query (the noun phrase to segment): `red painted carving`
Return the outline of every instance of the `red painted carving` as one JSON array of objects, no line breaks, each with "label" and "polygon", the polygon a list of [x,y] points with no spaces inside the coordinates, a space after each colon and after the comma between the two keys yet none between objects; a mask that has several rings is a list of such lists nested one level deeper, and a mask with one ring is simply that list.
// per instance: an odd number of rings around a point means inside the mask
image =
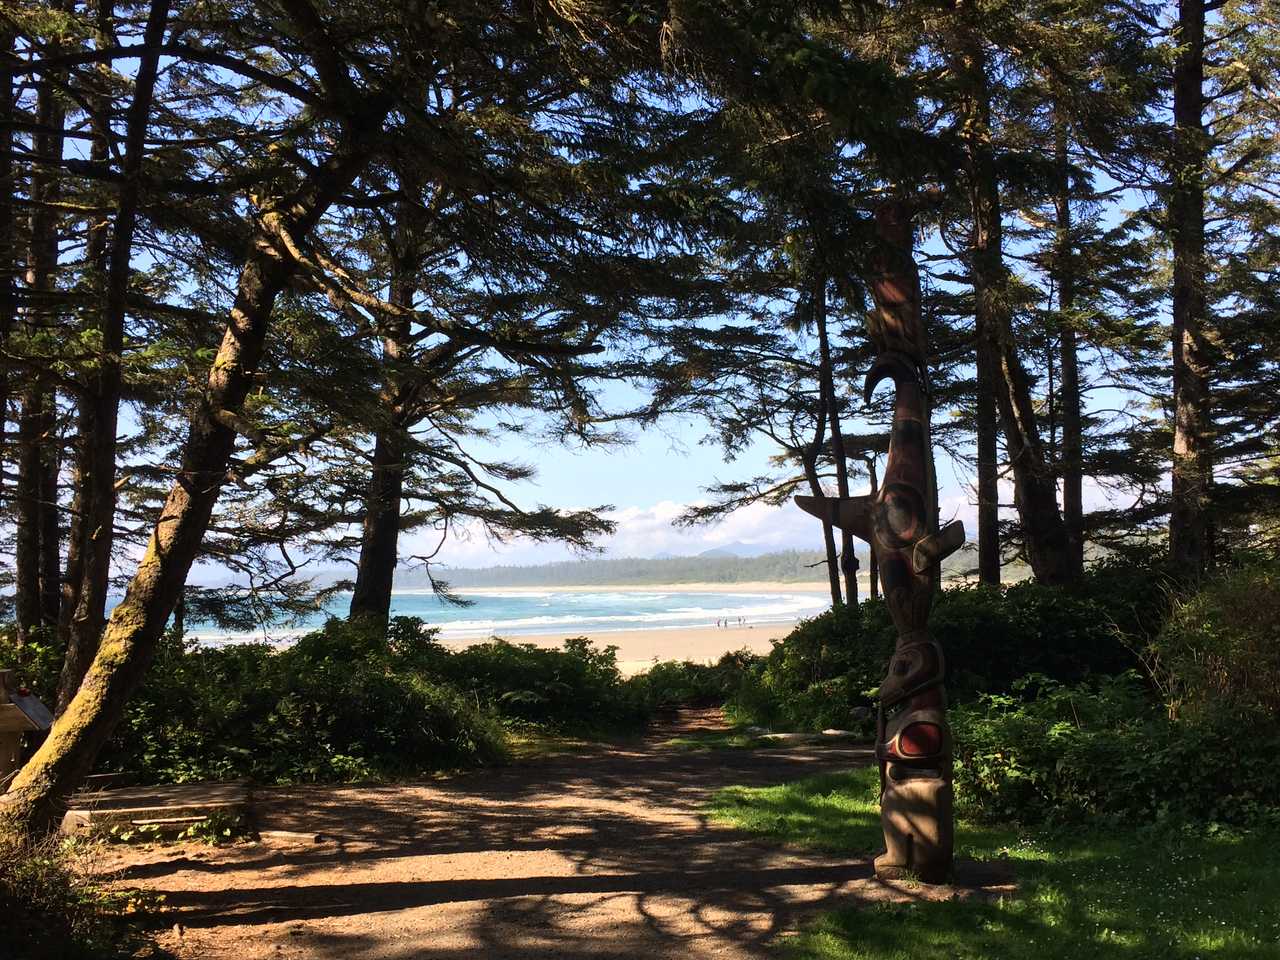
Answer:
[{"label": "red painted carving", "polygon": [[886,879],[913,877],[932,883],[945,882],[951,874],[953,843],[951,735],[946,719],[945,662],[941,647],[927,631],[936,564],[964,543],[963,525],[956,521],[937,532],[930,532],[936,512],[936,489],[931,472],[925,331],[921,316],[919,275],[912,253],[913,231],[909,206],[901,201],[885,201],[875,212],[878,246],[872,265],[871,290],[877,307],[868,326],[879,353],[865,381],[866,399],[883,380],[893,380],[895,397],[887,462],[881,487],[874,497],[829,498],[797,497],[797,503],[808,512],[825,519],[870,543],[877,556],[885,598],[899,635],[880,693],[877,752],[881,767],[881,816],[887,851],[876,860],[877,875]]}]

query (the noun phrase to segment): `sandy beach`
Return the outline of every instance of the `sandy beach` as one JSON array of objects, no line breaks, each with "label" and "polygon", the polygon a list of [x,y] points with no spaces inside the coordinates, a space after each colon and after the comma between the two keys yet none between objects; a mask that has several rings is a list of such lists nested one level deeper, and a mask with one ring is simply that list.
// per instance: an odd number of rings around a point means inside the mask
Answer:
[{"label": "sandy beach", "polygon": [[[440,642],[457,650],[498,636],[512,643],[530,643],[543,647],[558,647],[568,638],[586,636],[600,647],[615,645],[620,668],[629,676],[647,669],[657,660],[715,661],[726,652],[744,649],[767,654],[773,641],[789,634],[798,620],[829,608],[828,583],[754,581],[733,583],[616,584],[521,587],[457,587],[458,595],[472,598],[481,606],[464,610],[461,620],[435,619],[441,608],[427,604],[431,591],[395,590],[392,615],[416,616],[441,629]],[[196,628],[188,636],[211,643],[264,641],[283,644],[320,626],[314,623],[243,635]],[[555,606],[553,597],[559,594],[582,595],[584,607]],[[496,607],[487,599],[522,598],[518,607]],[[722,626],[717,626],[719,615],[732,613],[736,607],[744,617],[729,616]],[[700,605],[697,594],[722,595]],[[870,586],[861,577],[860,595],[866,597]],[[633,614],[626,595],[637,594]],[[398,607],[396,596],[412,601]]]},{"label": "sandy beach", "polygon": [[[698,662],[713,662],[726,652],[744,649],[759,653],[769,653],[772,640],[782,638],[793,629],[794,623],[784,622],[740,627],[719,628],[714,626],[689,628],[605,631],[511,636],[506,639],[513,643],[530,643],[543,647],[559,647],[568,636],[585,635],[599,647],[616,645],[619,668],[624,675],[629,676],[645,671],[657,660],[688,660]],[[446,646],[460,648],[476,643],[474,639],[451,639],[444,641]]]},{"label": "sandy beach", "polygon": [[[769,653],[773,640],[784,638],[794,627],[795,620],[720,627],[713,625],[661,629],[597,630],[583,629],[531,635],[511,635],[505,638],[514,643],[530,643],[544,647],[560,646],[567,637],[586,636],[599,646],[616,645],[620,671],[629,676],[647,670],[657,661],[667,660],[714,661],[727,652],[745,649],[757,653]],[[798,582],[749,581],[730,583],[690,583],[668,584],[576,585],[537,587],[457,587],[459,594],[495,595],[557,593],[719,593],[752,594],[794,593],[827,595],[830,586],[824,581]],[[483,638],[451,638],[445,640],[446,645],[460,648],[474,643]],[[863,576],[859,586],[862,597],[869,591],[869,581]]]}]

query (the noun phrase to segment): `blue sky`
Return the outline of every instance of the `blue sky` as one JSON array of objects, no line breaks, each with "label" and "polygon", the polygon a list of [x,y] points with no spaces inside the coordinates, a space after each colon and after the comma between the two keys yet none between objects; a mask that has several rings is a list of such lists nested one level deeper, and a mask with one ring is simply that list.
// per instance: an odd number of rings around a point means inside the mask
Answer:
[{"label": "blue sky", "polygon": [[[692,554],[723,544],[744,543],[775,549],[821,549],[821,534],[817,521],[790,505],[779,507],[760,505],[744,508],[718,524],[691,529],[673,527],[672,521],[687,505],[706,499],[702,488],[716,480],[741,479],[766,471],[770,447],[759,443],[732,463],[726,463],[718,446],[700,444],[705,429],[697,421],[672,419],[653,428],[631,430],[632,442],[629,446],[579,451],[518,438],[494,446],[490,452],[538,467],[536,480],[509,487],[516,501],[526,506],[541,504],[564,508],[578,508],[607,503],[616,508],[609,514],[619,527],[615,534],[598,542],[605,556],[652,556],[663,553]],[[577,556],[565,547],[517,540],[503,544],[493,543],[478,530],[471,530],[445,544],[436,560],[451,567],[552,562]],[[938,465],[942,519],[960,518],[972,536],[976,528],[966,468],[944,458]],[[402,556],[434,547],[435,536],[414,533],[402,539]],[[1109,499],[1104,491],[1086,481],[1086,510]],[[1012,503],[1012,489],[1002,483],[1002,502]]]}]

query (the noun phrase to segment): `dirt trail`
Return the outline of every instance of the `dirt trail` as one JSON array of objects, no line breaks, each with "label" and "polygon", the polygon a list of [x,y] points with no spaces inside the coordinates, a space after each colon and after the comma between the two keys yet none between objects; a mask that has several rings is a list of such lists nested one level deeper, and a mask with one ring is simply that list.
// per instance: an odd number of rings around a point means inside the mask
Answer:
[{"label": "dirt trail", "polygon": [[120,882],[164,893],[173,910],[174,929],[161,937],[164,946],[182,958],[377,958],[381,960],[461,960],[465,958],[628,958],[758,958],[805,915],[841,902],[953,895],[951,889],[880,884],[871,875],[869,863],[779,847],[708,822],[701,810],[710,793],[727,784],[773,784],[867,762],[868,750],[845,745],[683,753],[659,745],[676,734],[719,725],[718,712],[686,712],[641,742],[418,784],[264,789],[255,794],[263,842],[219,849],[190,845],[139,850],[115,848],[103,868],[119,871]]}]

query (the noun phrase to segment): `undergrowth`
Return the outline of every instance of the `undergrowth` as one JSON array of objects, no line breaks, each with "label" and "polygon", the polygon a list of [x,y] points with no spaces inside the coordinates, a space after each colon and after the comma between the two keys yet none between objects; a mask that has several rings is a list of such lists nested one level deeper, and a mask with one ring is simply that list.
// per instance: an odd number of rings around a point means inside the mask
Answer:
[{"label": "undergrowth", "polygon": [[[826,914],[780,944],[781,953],[792,960],[914,960],[928,956],[975,960],[1140,960],[1275,960],[1280,957],[1280,878],[1273,867],[1280,854],[1280,829],[1267,827],[1245,832],[1193,826],[1158,829],[1135,824],[1125,831],[1040,832],[974,823],[962,818],[957,824],[957,851],[963,880],[964,859],[1006,861],[1016,873],[1018,891],[1008,897],[853,906]],[[709,810],[715,819],[778,841],[852,855],[867,855],[882,846],[877,809],[877,774],[872,768],[766,788],[732,787],[717,794]]]},{"label": "undergrowth", "polygon": [[108,960],[149,955],[151,947],[136,921],[139,914],[153,906],[145,896],[129,891],[108,890],[96,879],[83,861],[87,855],[75,842],[64,840],[34,841],[17,837],[8,830],[0,830],[0,956],[14,960]]}]

